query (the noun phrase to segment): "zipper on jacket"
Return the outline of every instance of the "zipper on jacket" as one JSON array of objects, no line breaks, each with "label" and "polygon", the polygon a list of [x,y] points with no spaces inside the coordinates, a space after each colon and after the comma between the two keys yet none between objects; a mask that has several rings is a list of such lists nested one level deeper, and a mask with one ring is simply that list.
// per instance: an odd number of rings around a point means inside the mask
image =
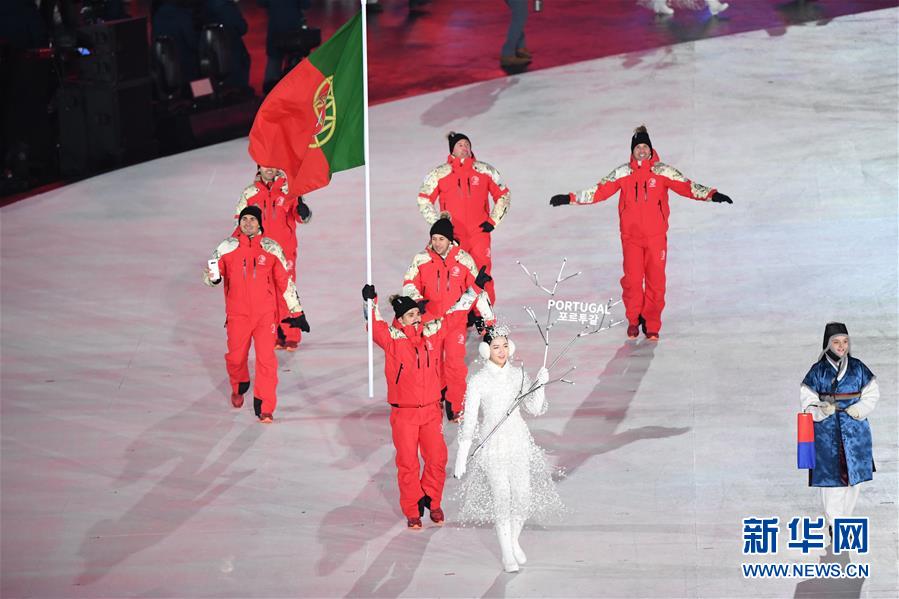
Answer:
[{"label": "zipper on jacket", "polygon": [[648,196],[647,185],[645,181],[643,182],[644,192],[644,201],[648,201]]},{"label": "zipper on jacket", "polygon": [[243,261],[243,274],[245,281],[247,277],[247,265],[246,258],[244,258]]},{"label": "zipper on jacket", "polygon": [[416,358],[417,366],[420,370],[420,357],[418,348],[415,348]]},{"label": "zipper on jacket", "polygon": [[401,374],[405,365],[401,364],[399,369],[395,380],[395,384],[398,384]]},{"label": "zipper on jacket", "polygon": [[256,259],[254,256],[253,261],[253,279],[257,278],[256,277]]},{"label": "zipper on jacket", "polygon": [[635,179],[634,187],[635,185],[635,191],[634,195],[635,199],[635,203],[637,203],[639,199],[639,192],[638,183]]}]

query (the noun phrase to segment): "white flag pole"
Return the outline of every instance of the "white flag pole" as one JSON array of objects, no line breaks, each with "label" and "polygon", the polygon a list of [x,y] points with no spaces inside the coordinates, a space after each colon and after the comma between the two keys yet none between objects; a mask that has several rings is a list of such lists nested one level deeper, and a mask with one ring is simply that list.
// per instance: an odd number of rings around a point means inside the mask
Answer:
[{"label": "white flag pole", "polygon": [[[361,6],[362,63],[362,73],[364,113],[363,143],[364,149],[364,191],[365,213],[366,267],[366,282],[369,286],[372,282],[371,249],[371,219],[370,196],[370,159],[369,136],[368,85],[367,52],[367,33],[366,0],[360,0]],[[368,320],[367,335],[368,367],[368,388],[369,398],[374,398],[373,379],[373,332],[372,303],[369,299],[366,304]]]}]

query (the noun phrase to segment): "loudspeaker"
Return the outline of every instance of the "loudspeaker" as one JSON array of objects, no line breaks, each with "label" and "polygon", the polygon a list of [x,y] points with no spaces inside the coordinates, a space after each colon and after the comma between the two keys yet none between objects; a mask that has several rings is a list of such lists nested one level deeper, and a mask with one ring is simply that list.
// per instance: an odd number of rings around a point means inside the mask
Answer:
[{"label": "loudspeaker", "polygon": [[147,77],[149,73],[149,50],[146,18],[136,18],[102,22],[78,27],[78,40],[85,45],[90,54],[83,56],[80,62],[81,80],[112,83]]},{"label": "loudspeaker", "polygon": [[152,105],[152,84],[149,77],[112,86],[87,83],[66,84],[60,89],[59,100],[60,128],[60,164],[65,174],[79,174],[124,165],[152,157],[156,152],[155,126]]}]

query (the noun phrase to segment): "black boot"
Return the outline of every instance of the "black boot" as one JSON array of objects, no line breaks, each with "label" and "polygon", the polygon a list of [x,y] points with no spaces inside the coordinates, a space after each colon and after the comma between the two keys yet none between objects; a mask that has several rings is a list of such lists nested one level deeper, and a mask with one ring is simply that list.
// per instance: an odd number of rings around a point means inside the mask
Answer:
[{"label": "black boot", "polygon": [[428,495],[424,495],[418,502],[419,517],[422,517],[424,514],[424,508],[426,507],[430,510],[431,499]]},{"label": "black boot", "polygon": [[643,316],[639,314],[638,321],[638,325],[640,326],[642,331],[644,335],[647,335],[646,322]]},{"label": "black boot", "polygon": [[257,398],[254,398],[254,411],[257,418],[261,417],[261,414],[262,400]]},{"label": "black boot", "polygon": [[238,386],[238,394],[243,395],[249,390],[250,386],[250,381],[245,381],[247,382],[240,382]]}]

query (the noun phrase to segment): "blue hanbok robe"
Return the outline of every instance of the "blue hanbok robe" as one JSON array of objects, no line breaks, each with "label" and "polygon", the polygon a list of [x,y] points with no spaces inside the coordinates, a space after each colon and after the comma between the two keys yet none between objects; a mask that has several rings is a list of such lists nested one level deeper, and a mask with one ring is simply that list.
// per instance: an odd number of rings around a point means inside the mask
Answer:
[{"label": "blue hanbok robe", "polygon": [[842,379],[837,380],[837,368],[822,355],[822,359],[813,365],[801,383],[824,400],[829,394],[835,398],[836,413],[814,424],[815,440],[815,468],[809,471],[809,485],[817,487],[835,487],[853,485],[872,479],[874,470],[871,429],[867,419],[855,420],[843,410],[860,401],[862,390],[876,378],[862,361],[849,356],[847,369]]}]

